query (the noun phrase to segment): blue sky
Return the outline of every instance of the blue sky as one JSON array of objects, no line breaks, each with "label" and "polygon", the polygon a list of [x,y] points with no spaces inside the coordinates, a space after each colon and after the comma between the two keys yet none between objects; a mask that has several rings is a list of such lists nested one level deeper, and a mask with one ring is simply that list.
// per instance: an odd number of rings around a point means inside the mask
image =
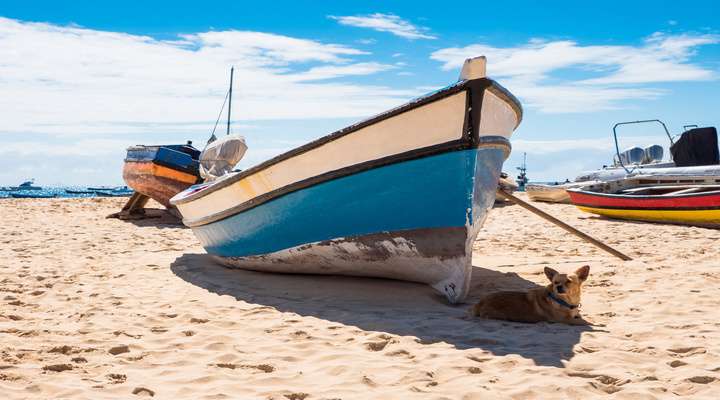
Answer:
[{"label": "blue sky", "polygon": [[[245,135],[251,148],[240,165],[245,167],[456,80],[463,57],[487,55],[489,74],[524,101],[525,119],[513,138],[514,151],[504,168],[509,171],[519,164],[523,151],[527,152],[531,180],[571,179],[582,170],[595,168],[612,160],[611,127],[615,121],[662,118],[675,135],[685,124],[718,125],[720,104],[720,8],[711,1],[606,1],[590,6],[569,2],[470,2],[462,3],[402,1],[368,2],[282,1],[253,3],[232,1],[164,2],[17,1],[4,0],[0,7],[0,133],[4,140],[0,160],[0,186],[34,176],[40,184],[120,184],[122,159],[126,145],[206,140],[223,99],[230,64],[237,66],[234,131]],[[668,144],[657,128],[626,128],[623,145]]]}]

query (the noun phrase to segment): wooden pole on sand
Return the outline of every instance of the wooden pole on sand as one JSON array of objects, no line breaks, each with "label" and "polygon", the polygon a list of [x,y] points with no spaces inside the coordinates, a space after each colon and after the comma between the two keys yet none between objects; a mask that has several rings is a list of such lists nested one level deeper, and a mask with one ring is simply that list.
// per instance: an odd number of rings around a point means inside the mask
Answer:
[{"label": "wooden pole on sand", "polygon": [[530,204],[507,192],[503,188],[498,188],[497,193],[503,197],[528,210],[533,213],[550,222],[594,245],[623,260],[627,261],[633,259],[628,256],[594,238],[563,222],[556,218]]}]

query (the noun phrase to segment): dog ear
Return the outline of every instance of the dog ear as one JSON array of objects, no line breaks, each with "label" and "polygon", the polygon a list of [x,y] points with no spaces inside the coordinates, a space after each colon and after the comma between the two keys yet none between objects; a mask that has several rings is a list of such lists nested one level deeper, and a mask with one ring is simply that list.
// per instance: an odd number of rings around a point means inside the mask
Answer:
[{"label": "dog ear", "polygon": [[549,267],[545,267],[544,270],[544,272],[547,277],[551,282],[554,278],[558,273],[559,272]]},{"label": "dog ear", "polygon": [[579,268],[575,271],[576,276],[577,275],[581,282],[583,282],[588,278],[589,274],[590,266],[586,265]]}]

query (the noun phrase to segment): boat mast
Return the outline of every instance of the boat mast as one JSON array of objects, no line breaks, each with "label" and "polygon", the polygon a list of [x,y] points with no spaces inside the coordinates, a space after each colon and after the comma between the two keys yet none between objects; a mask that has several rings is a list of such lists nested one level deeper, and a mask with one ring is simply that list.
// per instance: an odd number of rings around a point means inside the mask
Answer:
[{"label": "boat mast", "polygon": [[228,99],[228,106],[227,127],[227,135],[231,134],[230,133],[230,128],[232,101],[233,78],[234,71],[234,67],[231,67],[230,84]]},{"label": "boat mast", "polygon": [[527,169],[526,164],[526,153],[523,153],[523,162],[521,167],[516,167],[520,172],[520,173],[517,178],[516,182],[518,183],[519,189],[520,191],[524,191],[526,185],[528,181],[527,175],[526,173]]}]

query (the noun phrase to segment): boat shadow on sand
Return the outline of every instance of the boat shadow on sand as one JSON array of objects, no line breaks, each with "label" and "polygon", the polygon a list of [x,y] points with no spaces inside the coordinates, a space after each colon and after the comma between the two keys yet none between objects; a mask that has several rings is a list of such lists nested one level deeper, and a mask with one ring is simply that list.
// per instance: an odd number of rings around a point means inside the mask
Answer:
[{"label": "boat shadow on sand", "polygon": [[384,279],[330,276],[263,273],[226,268],[218,264],[208,254],[185,254],[172,262],[171,269],[181,279],[219,295],[228,295],[245,302],[273,307],[282,312],[290,312],[305,316],[310,316],[357,327],[365,330],[386,332],[398,335],[417,337],[423,343],[446,342],[461,350],[478,348],[489,351],[496,355],[516,354],[533,360],[538,365],[562,367],[564,361],[573,357],[573,347],[578,343],[583,332],[591,331],[591,327],[544,323],[526,324],[468,318],[469,306],[485,293],[497,290],[522,290],[538,286],[514,273],[506,273],[475,267],[473,273],[473,286],[466,302],[456,306],[448,305],[444,298],[426,285]]},{"label": "boat shadow on sand", "polygon": [[105,217],[108,218],[116,218],[124,222],[130,223],[138,227],[153,227],[161,229],[189,229],[182,222],[181,218],[178,217],[165,209],[153,208],[146,208],[142,214],[132,216],[118,217],[119,212],[115,212]]}]

